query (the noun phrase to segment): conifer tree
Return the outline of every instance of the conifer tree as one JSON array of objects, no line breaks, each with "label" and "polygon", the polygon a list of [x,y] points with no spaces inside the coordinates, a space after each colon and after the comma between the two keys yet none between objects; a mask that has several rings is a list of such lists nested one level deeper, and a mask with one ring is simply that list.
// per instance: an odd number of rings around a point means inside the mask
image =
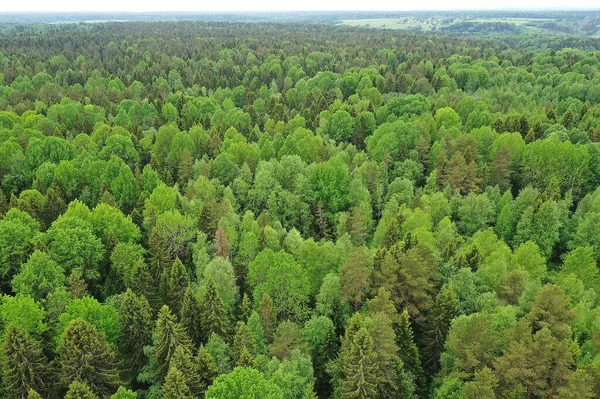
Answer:
[{"label": "conifer tree", "polygon": [[147,361],[144,351],[144,347],[152,343],[152,331],[153,327],[152,314],[152,310],[148,302],[145,297],[141,295],[136,295],[132,290],[128,289],[123,296],[119,311],[119,319],[121,326],[121,351],[123,357],[125,368],[130,374],[132,378],[136,376]]},{"label": "conifer tree", "polygon": [[88,295],[89,295],[88,290],[87,284],[85,280],[79,272],[73,271],[70,275],[68,280],[70,293],[73,299],[80,299]]},{"label": "conifer tree", "polygon": [[203,345],[199,349],[197,354],[194,359],[198,373],[199,388],[201,393],[204,393],[213,382],[217,375],[217,369],[215,361],[210,353],[206,349]]},{"label": "conifer tree", "polygon": [[41,395],[36,391],[32,389],[29,389],[28,393],[26,398],[29,399],[42,399]]},{"label": "conifer tree", "polygon": [[170,271],[167,282],[167,289],[166,296],[168,300],[167,303],[175,314],[180,314],[184,295],[189,283],[189,276],[186,268],[180,260],[177,257],[170,269]]},{"label": "conifer tree", "polygon": [[342,347],[339,360],[341,367],[342,378],[341,383],[341,399],[368,399],[378,397],[377,386],[380,382],[378,375],[377,356],[371,336],[365,327],[361,327],[357,332],[345,338]]},{"label": "conifer tree", "polygon": [[242,321],[247,322],[252,313],[253,309],[252,308],[252,302],[247,294],[248,293],[244,293],[240,307],[240,321]]},{"label": "conifer tree", "polygon": [[452,319],[457,316],[457,303],[456,298],[451,289],[447,287],[443,287],[438,294],[434,304],[427,318],[426,326],[423,337],[423,363],[426,370],[432,374],[438,371],[440,366],[439,361],[441,355],[444,350],[445,343]]},{"label": "conifer tree", "polygon": [[410,317],[406,309],[400,315],[395,331],[396,331],[396,341],[398,348],[399,357],[403,361],[405,371],[410,374],[415,382],[416,388],[421,394],[425,394],[426,385],[425,376],[422,366],[420,353],[414,339],[413,330],[410,323]]},{"label": "conifer tree", "polygon": [[98,396],[92,391],[88,385],[80,381],[76,380],[69,385],[69,389],[65,395],[65,399],[98,399]]},{"label": "conifer tree", "polygon": [[230,252],[230,248],[231,246],[226,236],[225,231],[221,225],[219,225],[216,230],[215,235],[214,243],[215,251],[215,255],[222,257],[229,260]]},{"label": "conifer tree", "polygon": [[132,273],[135,277],[132,281],[132,287],[130,287],[137,295],[145,297],[155,314],[160,308],[161,304],[161,300],[158,293],[155,281],[150,272],[148,266],[145,262],[138,262],[134,267]]},{"label": "conifer tree", "polygon": [[168,372],[170,362],[176,349],[180,346],[190,348],[191,342],[184,329],[176,320],[175,316],[171,312],[168,306],[164,305],[159,312],[155,330],[154,341],[154,348],[155,346],[154,357],[157,367],[156,374],[161,382]]},{"label": "conifer tree", "polygon": [[199,373],[198,365],[192,355],[190,348],[183,346],[178,346],[171,359],[169,366],[171,368],[175,367],[185,376],[185,380],[188,387],[193,394],[199,393],[201,386],[201,381]]},{"label": "conifer tree", "polygon": [[41,347],[35,342],[23,328],[14,324],[12,324],[7,327],[2,345],[2,369],[3,375],[2,381],[4,388],[4,394],[8,398],[24,398],[29,390],[44,391],[46,387],[46,377],[47,361],[42,353]]},{"label": "conifer tree", "polygon": [[249,328],[244,322],[239,322],[234,339],[233,348],[233,359],[236,365],[242,367],[251,367],[255,356],[256,356],[256,344]]},{"label": "conifer tree", "polygon": [[180,323],[184,328],[188,336],[191,340],[194,346],[199,346],[202,341],[201,309],[201,308],[195,292],[191,285],[188,285],[183,298],[180,317]]},{"label": "conifer tree", "polygon": [[178,182],[181,187],[185,187],[188,181],[193,175],[193,166],[194,160],[188,148],[185,148],[181,156],[181,159],[178,166]]},{"label": "conifer tree", "polygon": [[149,256],[148,260],[151,273],[155,279],[161,278],[166,271],[166,276],[169,276],[169,272],[172,264],[173,263],[167,242],[162,236],[156,227],[150,231],[148,242]]},{"label": "conifer tree", "polygon": [[166,375],[165,382],[163,386],[163,399],[174,399],[193,398],[192,393],[187,385],[186,378],[182,372],[175,367],[171,367]]},{"label": "conifer tree", "polygon": [[277,327],[277,312],[274,306],[273,301],[271,297],[267,292],[261,298],[260,306],[258,311],[262,325],[264,329],[266,341],[268,343],[272,342],[273,335]]},{"label": "conifer tree", "polygon": [[58,362],[60,369],[60,381],[65,388],[75,381],[79,381],[88,385],[93,391],[103,395],[114,391],[120,384],[118,373],[116,366],[114,349],[105,340],[102,334],[91,324],[79,318],[70,322],[63,334],[58,347]]},{"label": "conifer tree", "polygon": [[203,300],[201,304],[202,312],[202,324],[206,340],[213,333],[225,336],[229,333],[227,314],[222,301],[219,295],[215,284],[211,277],[206,283],[206,289]]}]

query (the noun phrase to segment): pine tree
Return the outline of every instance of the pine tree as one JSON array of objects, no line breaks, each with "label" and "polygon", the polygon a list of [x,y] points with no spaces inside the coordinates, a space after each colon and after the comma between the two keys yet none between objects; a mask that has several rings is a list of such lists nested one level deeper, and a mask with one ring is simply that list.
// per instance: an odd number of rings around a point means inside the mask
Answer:
[{"label": "pine tree", "polygon": [[126,369],[130,378],[134,378],[139,373],[141,369],[147,361],[144,351],[144,347],[152,343],[152,331],[153,327],[152,314],[152,310],[148,302],[145,297],[136,295],[134,292],[128,289],[122,297],[119,313],[119,318],[121,326],[121,351]]},{"label": "pine tree", "polygon": [[378,375],[377,355],[374,349],[374,344],[370,334],[365,327],[361,327],[357,332],[345,338],[343,342],[339,360],[341,367],[342,378],[341,383],[341,399],[368,399],[378,397],[377,386],[380,381]]},{"label": "pine tree", "polygon": [[208,339],[213,332],[222,336],[226,336],[229,330],[227,316],[223,303],[219,295],[215,284],[211,277],[206,281],[206,289],[203,300],[201,304],[202,312],[202,323],[205,339]]},{"label": "pine tree", "polygon": [[167,289],[166,296],[168,299],[167,303],[175,314],[180,314],[184,295],[189,283],[189,276],[186,268],[177,257],[170,269],[169,276],[167,282]]},{"label": "pine tree", "polygon": [[156,374],[161,382],[168,371],[170,362],[177,347],[182,346],[189,348],[191,347],[191,342],[184,329],[176,320],[175,316],[171,312],[168,306],[164,305],[159,312],[155,330],[154,345],[155,349],[154,354],[154,358],[157,364]]},{"label": "pine tree", "polygon": [[132,273],[135,277],[132,282],[131,290],[137,294],[137,295],[145,297],[153,311],[154,314],[159,310],[162,303],[157,290],[155,281],[150,272],[148,266],[145,262],[138,262],[134,267]]},{"label": "pine tree", "polygon": [[456,298],[451,289],[447,287],[443,287],[438,294],[426,320],[426,325],[423,340],[423,363],[426,370],[432,374],[436,373],[440,367],[439,360],[444,349],[447,334],[450,328],[451,321],[456,317],[458,311]]},{"label": "pine tree", "polygon": [[2,346],[2,366],[3,376],[2,381],[4,388],[4,395],[9,398],[23,398],[29,390],[35,390],[41,392],[45,390],[46,378],[47,361],[42,353],[41,347],[35,342],[23,328],[14,324],[10,324],[7,328]]},{"label": "pine tree", "polygon": [[239,322],[234,339],[233,348],[233,358],[236,366],[243,367],[251,367],[255,356],[256,356],[256,344],[249,328],[244,322]]},{"label": "pine tree", "polygon": [[183,298],[180,317],[180,321],[190,339],[195,346],[199,346],[202,341],[201,309],[201,308],[195,292],[191,285],[188,285]]},{"label": "pine tree", "polygon": [[182,372],[175,367],[171,367],[166,375],[165,382],[163,386],[163,399],[176,399],[193,398],[192,393],[187,385],[186,378]]},{"label": "pine tree", "polygon": [[65,399],[98,399],[98,396],[92,391],[88,385],[77,380],[72,382],[69,386],[68,391],[65,396]]},{"label": "pine tree", "polygon": [[260,306],[258,311],[262,325],[264,329],[266,341],[268,343],[272,342],[273,335],[277,327],[277,313],[274,307],[273,301],[271,297],[267,292],[261,298]]},{"label": "pine tree", "polygon": [[61,372],[60,377],[62,385],[66,387],[75,381],[80,381],[86,384],[95,392],[102,394],[107,394],[117,389],[120,384],[115,358],[115,352],[111,345],[107,344],[102,334],[91,324],[81,319],[75,319],[67,326],[58,345],[58,361]]}]

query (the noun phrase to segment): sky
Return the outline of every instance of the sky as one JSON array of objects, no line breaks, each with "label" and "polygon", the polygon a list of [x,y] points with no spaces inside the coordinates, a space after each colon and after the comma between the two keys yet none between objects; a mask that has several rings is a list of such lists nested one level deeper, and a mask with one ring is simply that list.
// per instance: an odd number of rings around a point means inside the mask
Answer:
[{"label": "sky", "polygon": [[213,0],[59,0],[0,0],[0,12],[37,11],[53,11],[57,12],[68,11],[137,11],[141,12],[174,11],[293,11],[367,10],[374,11],[442,10],[455,9],[568,9],[576,8],[583,9],[600,9],[600,2],[596,0],[428,0],[414,1],[382,0],[375,1],[355,0],[240,0],[227,0],[223,1]]}]

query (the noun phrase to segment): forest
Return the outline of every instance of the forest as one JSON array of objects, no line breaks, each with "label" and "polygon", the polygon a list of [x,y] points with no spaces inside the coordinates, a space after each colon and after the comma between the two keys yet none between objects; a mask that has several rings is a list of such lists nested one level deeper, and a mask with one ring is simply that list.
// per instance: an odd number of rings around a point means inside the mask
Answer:
[{"label": "forest", "polygon": [[318,24],[179,21],[0,26],[0,397],[10,399],[238,399],[518,399],[600,399],[600,39],[570,35],[478,35],[380,30]]}]

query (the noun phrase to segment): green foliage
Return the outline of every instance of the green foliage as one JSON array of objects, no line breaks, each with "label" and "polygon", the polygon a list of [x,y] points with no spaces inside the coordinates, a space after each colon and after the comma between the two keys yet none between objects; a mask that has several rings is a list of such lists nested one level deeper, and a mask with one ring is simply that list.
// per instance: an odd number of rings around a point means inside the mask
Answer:
[{"label": "green foliage", "polygon": [[257,370],[250,368],[237,367],[230,373],[218,377],[207,391],[205,397],[208,399],[232,399],[242,397],[246,397],[249,399],[256,399],[260,398],[269,399],[281,399],[284,397],[281,389],[273,382],[268,380]]}]

